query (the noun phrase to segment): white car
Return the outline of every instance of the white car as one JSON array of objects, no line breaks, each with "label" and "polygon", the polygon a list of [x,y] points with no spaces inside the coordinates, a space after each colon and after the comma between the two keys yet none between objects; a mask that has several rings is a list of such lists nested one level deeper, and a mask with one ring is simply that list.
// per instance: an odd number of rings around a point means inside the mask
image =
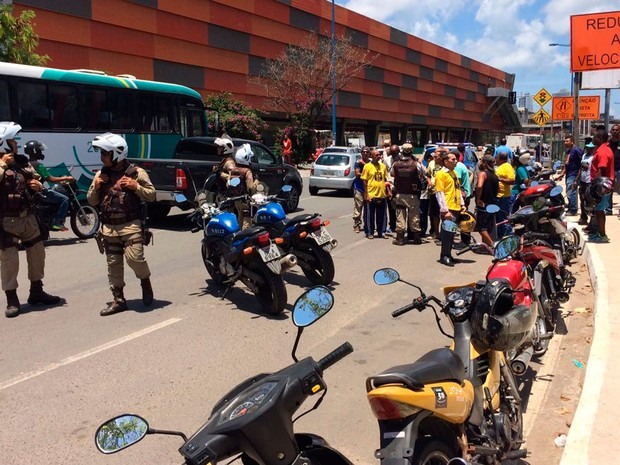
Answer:
[{"label": "white car", "polygon": [[361,153],[357,152],[351,153],[335,152],[331,152],[332,146],[325,150],[314,162],[309,179],[309,191],[311,195],[317,195],[320,189],[333,189],[345,192],[349,195],[353,195],[353,182],[355,178],[355,162],[361,158]]}]

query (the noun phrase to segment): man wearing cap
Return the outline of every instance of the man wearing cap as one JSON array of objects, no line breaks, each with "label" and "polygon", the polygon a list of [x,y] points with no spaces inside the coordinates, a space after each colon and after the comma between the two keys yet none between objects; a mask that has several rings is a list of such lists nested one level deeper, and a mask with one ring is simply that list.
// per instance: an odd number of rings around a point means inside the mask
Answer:
[{"label": "man wearing cap", "polygon": [[511,208],[511,212],[515,212],[520,207],[518,199],[520,193],[525,190],[530,183],[529,175],[526,167],[530,164],[531,156],[530,151],[521,147],[517,152],[518,159],[517,160],[515,172],[515,181],[512,187]]},{"label": "man wearing cap", "polygon": [[396,161],[392,167],[391,173],[394,178],[396,196],[394,201],[396,212],[396,237],[393,241],[393,244],[403,246],[406,241],[405,236],[408,226],[412,233],[412,240],[414,244],[421,244],[420,212],[421,174],[417,160],[412,156],[413,146],[409,143],[404,143],[402,149],[402,159]]}]

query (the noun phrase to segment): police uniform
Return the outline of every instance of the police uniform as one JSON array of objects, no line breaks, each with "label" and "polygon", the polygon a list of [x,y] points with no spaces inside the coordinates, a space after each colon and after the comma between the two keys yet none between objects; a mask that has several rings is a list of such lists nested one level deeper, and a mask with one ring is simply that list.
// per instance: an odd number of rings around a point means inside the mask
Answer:
[{"label": "police uniform", "polygon": [[408,156],[395,162],[392,167],[397,195],[395,200],[396,214],[396,239],[392,242],[397,245],[405,245],[405,235],[408,228],[412,231],[414,244],[421,244],[420,211],[420,199],[421,189],[420,172],[417,161],[412,156]]},{"label": "police uniform", "polygon": [[[30,293],[28,302],[33,305],[44,304],[48,305],[58,303],[61,298],[49,295],[42,290],[42,280],[44,276],[45,253],[42,234],[37,220],[32,210],[34,206],[32,199],[32,192],[27,184],[33,179],[39,181],[40,177],[29,163],[25,160],[8,165],[0,159],[0,213],[2,221],[2,231],[0,231],[0,261],[2,288],[5,292],[7,297],[6,317],[18,316],[20,305],[16,292],[18,285],[17,279],[19,267],[18,245],[21,241],[26,251],[28,267],[28,277],[31,282]],[[16,154],[16,158],[26,158]]]},{"label": "police uniform", "polygon": [[[125,160],[121,160],[116,168],[109,168],[105,167],[95,175],[87,194],[88,202],[99,209],[101,219],[103,242],[108,268],[108,279],[113,294],[114,300],[107,309],[102,310],[102,315],[115,313],[126,309],[126,303],[123,292],[125,286],[123,256],[135,274],[141,281],[143,293],[143,302],[149,306],[153,298],[150,280],[150,271],[144,255],[143,231],[141,213],[142,201],[151,202],[155,200],[156,192],[147,174],[143,169],[130,164]],[[136,191],[122,188],[120,182],[124,175],[136,180],[138,184]],[[95,188],[95,181],[102,175],[108,176],[108,181],[102,184],[99,192]]]}]

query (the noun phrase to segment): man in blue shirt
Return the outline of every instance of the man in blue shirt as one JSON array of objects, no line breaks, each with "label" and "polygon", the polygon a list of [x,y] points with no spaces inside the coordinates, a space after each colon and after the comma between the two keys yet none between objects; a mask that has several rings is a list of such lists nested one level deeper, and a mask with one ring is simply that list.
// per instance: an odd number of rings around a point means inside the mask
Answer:
[{"label": "man in blue shirt", "polygon": [[[353,214],[354,228],[354,232],[358,233],[361,231],[362,223],[362,215],[365,203],[364,199],[365,195],[364,183],[361,176],[364,166],[368,161],[370,154],[370,149],[367,147],[363,147],[362,152],[362,158],[355,162],[354,168],[355,174],[355,178],[353,183],[354,191],[354,210]],[[366,236],[367,234],[367,225],[364,223],[364,230]]]},{"label": "man in blue shirt", "polygon": [[505,137],[500,140],[500,144],[499,146],[495,148],[494,157],[497,158],[498,154],[501,153],[506,153],[508,158],[508,161],[511,162],[513,154],[511,148],[506,145],[507,141]]},{"label": "man in blue shirt", "polygon": [[563,167],[556,180],[560,180],[566,175],[566,189],[568,201],[568,215],[577,215],[577,185],[575,181],[580,173],[581,161],[583,153],[581,149],[574,144],[573,136],[569,136],[565,137],[564,143],[566,150],[566,155]]}]

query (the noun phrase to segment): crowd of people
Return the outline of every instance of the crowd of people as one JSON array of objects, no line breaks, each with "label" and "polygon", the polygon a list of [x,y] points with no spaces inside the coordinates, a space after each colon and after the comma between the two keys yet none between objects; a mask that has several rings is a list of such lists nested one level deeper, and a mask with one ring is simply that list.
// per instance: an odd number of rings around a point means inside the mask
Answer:
[{"label": "crowd of people", "polygon": [[[363,233],[368,239],[393,237],[392,244],[399,246],[423,243],[423,239],[434,240],[440,245],[439,263],[451,267],[460,261],[453,254],[456,232],[460,233],[460,247],[471,245],[473,231],[479,233],[481,242],[491,247],[497,239],[510,234],[512,230],[506,218],[521,207],[521,194],[532,185],[534,153],[527,148],[518,148],[513,152],[502,138],[498,147],[488,146],[475,168],[464,165],[465,143],[451,150],[440,144],[433,152],[429,151],[420,159],[413,155],[413,145],[408,141],[400,147],[387,140],[381,148],[362,147],[361,158],[355,165],[353,228],[356,233]],[[564,139],[565,155],[560,171],[553,176],[554,181],[565,180],[568,216],[578,216],[578,223],[584,226],[590,242],[609,243],[605,228],[605,216],[611,214],[611,194],[604,195],[593,209],[586,208],[586,192],[595,178],[608,178],[614,185],[614,191],[619,192],[620,181],[613,166],[620,166],[620,125],[613,125],[609,135],[603,126],[597,127],[593,135],[585,139],[584,149],[579,148],[570,134]],[[490,204],[500,208],[496,213],[489,213]]]}]

